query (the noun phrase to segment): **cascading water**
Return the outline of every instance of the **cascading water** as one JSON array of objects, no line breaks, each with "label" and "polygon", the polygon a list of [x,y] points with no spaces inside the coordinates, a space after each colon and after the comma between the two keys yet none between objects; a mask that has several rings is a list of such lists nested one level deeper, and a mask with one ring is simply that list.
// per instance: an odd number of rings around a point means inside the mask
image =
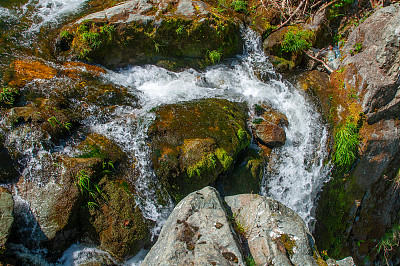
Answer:
[{"label": "cascading water", "polygon": [[[87,130],[103,135],[117,142],[127,154],[133,154],[131,161],[135,160],[136,168],[126,170],[127,177],[135,186],[138,192],[137,203],[141,208],[146,218],[156,222],[152,231],[153,236],[157,236],[173,208],[173,203],[164,192],[164,196],[167,203],[164,207],[157,204],[156,189],[161,190],[149,161],[149,147],[146,141],[148,128],[154,117],[151,110],[157,106],[196,99],[217,97],[235,101],[245,102],[250,106],[262,103],[268,104],[287,116],[289,124],[286,130],[287,140],[283,147],[273,149],[270,162],[265,171],[261,194],[270,196],[280,201],[297,212],[312,229],[314,201],[318,192],[329,174],[329,165],[324,165],[327,155],[326,149],[328,134],[320,116],[305,95],[275,73],[262,50],[260,36],[246,28],[242,33],[245,44],[244,54],[235,59],[216,66],[210,67],[203,73],[190,69],[175,73],[156,66],[135,66],[114,72],[110,71],[103,75],[104,80],[127,88],[131,94],[139,99],[140,108],[125,106],[118,106],[105,118],[94,104],[88,106],[89,117],[81,123]],[[24,18],[30,21],[25,29],[29,34],[40,31],[41,27],[51,24],[82,7],[86,0],[30,0],[13,10],[0,7],[0,20],[11,20]],[[73,143],[64,143],[64,147],[23,146],[18,140],[24,132],[20,132],[13,140],[11,136],[8,141],[14,141],[16,147],[24,148],[20,152],[24,153],[21,173],[24,178],[32,178],[43,183],[49,182],[45,178],[56,178],[57,170],[54,177],[40,174],[40,169],[52,167],[52,154],[63,154],[74,155]],[[87,261],[96,261],[100,256],[114,263],[108,253],[81,244],[71,246],[58,263],[65,265]],[[26,212],[27,216],[23,218],[34,236],[34,226],[29,205],[15,190],[14,198],[17,203],[19,216]],[[137,257],[127,261],[125,265],[137,265],[145,254],[143,250]],[[42,136],[36,136],[35,131],[26,129],[27,136],[32,136],[32,144],[35,137],[50,141]],[[14,247],[20,254],[28,254],[29,250],[24,247]],[[43,261],[43,255],[36,257],[38,261]]]}]

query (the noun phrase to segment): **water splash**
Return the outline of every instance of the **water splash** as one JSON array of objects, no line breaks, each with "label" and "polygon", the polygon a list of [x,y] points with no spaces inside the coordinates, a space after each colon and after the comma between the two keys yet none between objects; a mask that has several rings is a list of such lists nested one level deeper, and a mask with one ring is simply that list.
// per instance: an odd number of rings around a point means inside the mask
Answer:
[{"label": "water splash", "polygon": [[[117,72],[110,71],[106,76],[108,80],[116,84],[132,88],[138,92],[143,108],[135,113],[142,124],[136,131],[136,137],[133,141],[135,153],[141,162],[142,176],[141,181],[155,178],[148,164],[149,150],[145,143],[147,128],[153,118],[149,113],[151,109],[160,105],[213,97],[223,98],[234,101],[247,102],[249,106],[258,103],[265,103],[270,105],[287,116],[290,125],[286,128],[287,140],[284,147],[273,149],[271,167],[266,169],[261,194],[273,197],[296,211],[310,226],[313,219],[313,213],[314,201],[317,193],[327,177],[329,167],[323,165],[327,155],[326,147],[328,131],[320,116],[306,96],[275,73],[262,50],[260,37],[251,30],[244,30],[243,35],[245,42],[244,55],[230,64],[220,65],[208,68],[204,73],[191,69],[176,73],[154,66],[137,66]],[[268,81],[262,82],[258,77],[268,77]]]}]

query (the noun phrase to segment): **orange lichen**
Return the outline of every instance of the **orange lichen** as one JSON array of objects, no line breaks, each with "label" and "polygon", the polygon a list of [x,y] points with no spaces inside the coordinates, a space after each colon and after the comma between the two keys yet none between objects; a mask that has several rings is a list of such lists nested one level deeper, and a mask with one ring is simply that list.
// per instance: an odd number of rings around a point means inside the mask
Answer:
[{"label": "orange lichen", "polygon": [[34,79],[50,79],[54,77],[58,73],[55,69],[48,66],[40,62],[36,61],[23,61],[17,60],[13,62],[14,70],[14,75],[8,85],[22,87],[28,82]]}]

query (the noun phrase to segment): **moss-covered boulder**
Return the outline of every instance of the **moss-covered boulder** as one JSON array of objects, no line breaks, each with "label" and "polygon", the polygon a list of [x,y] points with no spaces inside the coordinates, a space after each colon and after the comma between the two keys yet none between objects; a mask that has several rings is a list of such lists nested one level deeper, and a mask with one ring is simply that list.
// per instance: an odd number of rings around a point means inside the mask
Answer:
[{"label": "moss-covered boulder", "polygon": [[304,51],[308,50],[316,41],[315,32],[311,29],[298,25],[294,26],[290,26],[281,28],[271,34],[264,40],[263,47],[264,51],[270,56],[270,61],[278,71],[282,72],[286,72],[292,70],[302,62]]},{"label": "moss-covered boulder", "polygon": [[152,147],[151,157],[154,169],[157,175],[174,199],[178,201],[191,192],[214,182],[219,175],[231,168],[238,155],[250,142],[250,136],[246,128],[246,110],[244,104],[218,99],[207,99],[162,106],[155,110],[156,118],[154,122],[150,127],[148,140]]},{"label": "moss-covered boulder", "polygon": [[89,233],[92,240],[99,244],[101,249],[108,251],[118,260],[122,260],[128,256],[134,255],[141,249],[150,242],[150,235],[148,225],[144,219],[140,210],[135,201],[135,191],[130,187],[128,183],[122,180],[112,178],[105,176],[97,183],[102,195],[98,200],[95,207],[82,211],[84,217],[87,211],[90,219],[83,225]]},{"label": "moss-covered boulder", "polygon": [[97,13],[91,14],[74,23],[64,27],[61,31],[57,41],[57,50],[63,58],[93,61],[112,68],[116,68],[137,63],[158,63],[171,68],[177,68],[189,66],[200,67],[216,63],[223,58],[235,55],[241,49],[239,33],[239,20],[219,13],[206,3],[199,1],[170,1],[155,3],[145,0],[132,0]]},{"label": "moss-covered boulder", "polygon": [[94,133],[87,135],[85,140],[80,143],[77,148],[79,151],[79,158],[99,158],[108,163],[114,167],[116,167],[122,162],[127,159],[127,156],[118,145],[113,141],[101,135]]}]

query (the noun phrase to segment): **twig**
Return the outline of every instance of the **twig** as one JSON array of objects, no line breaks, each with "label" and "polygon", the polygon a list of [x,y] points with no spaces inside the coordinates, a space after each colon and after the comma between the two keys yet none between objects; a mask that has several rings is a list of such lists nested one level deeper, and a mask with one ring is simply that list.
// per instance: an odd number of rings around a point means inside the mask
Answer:
[{"label": "twig", "polygon": [[313,56],[306,52],[304,53],[312,59],[322,64],[323,64],[323,65],[327,70],[329,73],[330,75],[334,70],[331,69],[324,61],[317,58]]},{"label": "twig", "polygon": [[294,16],[301,8],[304,3],[304,1],[305,0],[301,1],[299,5],[290,17],[282,24],[278,27],[277,28],[275,31],[276,31],[285,26]]}]

